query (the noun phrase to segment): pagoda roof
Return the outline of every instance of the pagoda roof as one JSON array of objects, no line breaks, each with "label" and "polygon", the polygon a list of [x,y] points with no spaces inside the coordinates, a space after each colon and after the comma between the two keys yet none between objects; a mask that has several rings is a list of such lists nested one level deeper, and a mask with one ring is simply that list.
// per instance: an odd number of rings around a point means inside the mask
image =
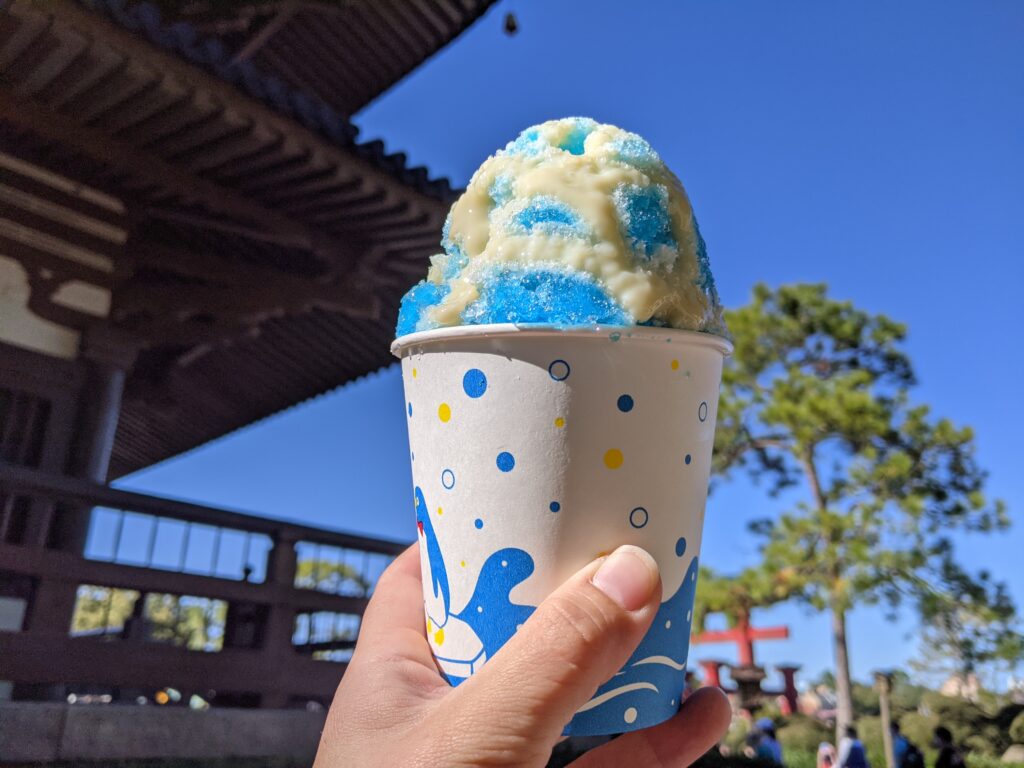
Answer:
[{"label": "pagoda roof", "polygon": [[[173,36],[203,36],[207,42],[225,53],[229,62],[250,62],[263,71],[275,75],[294,90],[317,96],[343,114],[354,114],[452,40],[480,17],[496,0],[188,0],[163,0],[159,3],[165,20],[175,22],[167,31]],[[121,16],[125,0],[91,0],[96,7],[104,6]],[[128,24],[147,23],[136,15],[136,7],[128,6]],[[157,6],[151,4],[142,16],[152,16]]]},{"label": "pagoda roof", "polygon": [[[424,168],[409,168],[402,153],[388,154],[380,142],[361,143],[344,110],[364,104],[487,9],[489,2],[407,2],[404,25],[431,8],[431,19],[448,18],[447,38],[431,23],[431,44],[409,49],[402,61],[342,99],[342,80],[325,71],[338,93],[321,93],[325,83],[304,82],[282,69],[264,70],[288,35],[273,44],[262,25],[264,56],[239,57],[239,42],[228,33],[213,38],[203,30],[220,29],[209,16],[201,24],[161,14],[154,6],[109,0],[32,2],[21,0],[0,15],[0,146],[7,157],[4,180],[24,203],[11,214],[23,233],[35,228],[49,239],[0,235],[0,252],[31,263],[37,253],[47,277],[65,263],[75,278],[110,288],[113,298],[109,316],[102,320],[60,307],[60,321],[76,326],[86,337],[126,338],[138,355],[128,379],[109,472],[114,478],[180,453],[387,365],[399,298],[425,272],[429,255],[436,251],[445,214],[455,194],[445,179],[432,179]],[[400,33],[377,19],[386,2],[371,14],[359,2],[340,5],[379,35]],[[115,247],[98,242],[96,221],[80,232],[85,214],[125,233]],[[238,7],[293,7],[289,23],[300,24],[311,3],[231,3]],[[17,163],[55,175],[49,187]],[[55,258],[55,241],[67,246],[67,259]],[[348,75],[378,67],[371,57]]]}]

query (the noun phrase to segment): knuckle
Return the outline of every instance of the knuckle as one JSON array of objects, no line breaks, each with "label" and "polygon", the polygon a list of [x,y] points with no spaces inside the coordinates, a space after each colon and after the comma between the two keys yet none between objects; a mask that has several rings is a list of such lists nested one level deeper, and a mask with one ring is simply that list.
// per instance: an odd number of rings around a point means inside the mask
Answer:
[{"label": "knuckle", "polygon": [[608,634],[618,622],[614,610],[597,599],[586,590],[580,590],[568,595],[555,595],[550,599],[549,609],[546,613],[545,631],[546,639],[556,647],[568,652],[574,656],[588,651],[608,638]]}]

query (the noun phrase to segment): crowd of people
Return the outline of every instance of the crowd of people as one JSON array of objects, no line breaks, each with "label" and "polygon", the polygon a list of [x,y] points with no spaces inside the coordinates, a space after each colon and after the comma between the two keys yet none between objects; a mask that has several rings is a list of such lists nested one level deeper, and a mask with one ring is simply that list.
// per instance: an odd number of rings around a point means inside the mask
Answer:
[{"label": "crowd of people", "polygon": [[[872,768],[866,749],[859,737],[855,727],[847,726],[837,748],[829,742],[821,742],[817,753],[816,768]],[[769,761],[780,766],[784,765],[783,749],[777,735],[775,724],[770,718],[761,718],[747,734],[744,754],[748,757]],[[899,723],[893,723],[891,729],[894,763],[897,768],[925,768],[924,756],[921,750],[902,734]],[[954,744],[951,732],[944,725],[934,728],[932,743],[937,752],[934,768],[964,768],[965,763],[960,752]]]}]

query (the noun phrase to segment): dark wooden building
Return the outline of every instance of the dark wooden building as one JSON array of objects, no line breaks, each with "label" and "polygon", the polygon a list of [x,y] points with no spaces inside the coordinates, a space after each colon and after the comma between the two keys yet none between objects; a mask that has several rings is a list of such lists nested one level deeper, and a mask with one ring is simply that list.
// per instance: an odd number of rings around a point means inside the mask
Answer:
[{"label": "dark wooden building", "polygon": [[424,271],[454,191],[377,142],[361,143],[349,117],[473,23],[494,0],[214,1],[136,3],[125,0],[0,2],[0,698],[45,699],[95,695],[125,700],[195,694],[217,705],[285,706],[329,699],[352,646],[372,584],[401,545],[113,489],[110,480],[166,459],[386,365],[399,296]]}]

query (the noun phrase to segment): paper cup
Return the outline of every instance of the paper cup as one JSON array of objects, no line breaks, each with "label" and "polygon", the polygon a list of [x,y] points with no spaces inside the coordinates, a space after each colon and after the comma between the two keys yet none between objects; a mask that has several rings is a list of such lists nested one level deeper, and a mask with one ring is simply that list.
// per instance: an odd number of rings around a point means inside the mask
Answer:
[{"label": "paper cup", "polygon": [[655,328],[588,328],[567,330],[491,325],[441,329],[402,336],[391,347],[402,363],[424,591],[427,635],[439,668],[454,686],[479,670],[523,624],[542,600],[583,565],[625,543],[641,546],[654,556],[662,570],[663,602],[649,632],[621,671],[598,689],[564,730],[567,735],[613,734],[647,727],[669,718],[681,707],[722,365],[732,346],[724,339],[707,334]]}]

